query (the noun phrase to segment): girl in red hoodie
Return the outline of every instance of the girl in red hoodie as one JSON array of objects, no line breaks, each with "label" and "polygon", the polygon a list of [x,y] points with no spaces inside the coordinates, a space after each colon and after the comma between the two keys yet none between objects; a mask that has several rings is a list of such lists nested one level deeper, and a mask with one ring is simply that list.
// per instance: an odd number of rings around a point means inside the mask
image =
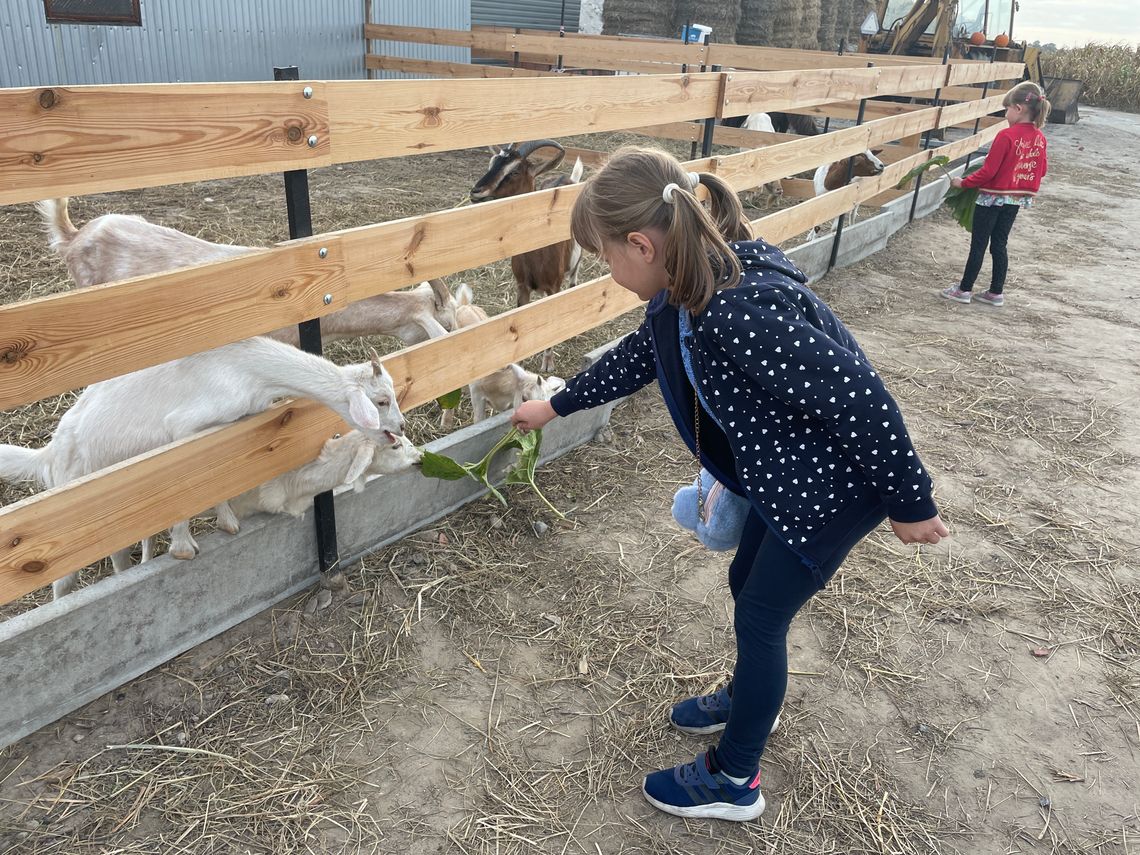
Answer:
[{"label": "girl in red hoodie", "polygon": [[980,188],[974,214],[970,254],[960,283],[943,290],[940,295],[950,300],[962,303],[971,303],[973,287],[988,245],[993,264],[992,278],[989,291],[977,294],[975,300],[997,308],[1004,304],[1003,291],[1008,264],[1007,243],[1009,233],[1020,209],[1030,207],[1047,170],[1046,141],[1040,130],[1051,108],[1041,87],[1028,80],[1011,89],[1003,99],[1008,126],[997,135],[981,168],[963,179],[953,178],[952,185],[958,188]]}]

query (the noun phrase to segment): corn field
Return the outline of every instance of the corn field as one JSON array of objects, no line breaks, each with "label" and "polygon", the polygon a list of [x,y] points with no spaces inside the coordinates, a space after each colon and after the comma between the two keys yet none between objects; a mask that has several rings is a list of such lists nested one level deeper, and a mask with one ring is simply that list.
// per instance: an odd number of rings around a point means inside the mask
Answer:
[{"label": "corn field", "polygon": [[1084,90],[1081,100],[1091,105],[1140,112],[1140,46],[1114,45],[1092,43],[1082,47],[1061,49],[1041,56],[1042,67],[1046,76],[1068,77],[1084,81]]}]

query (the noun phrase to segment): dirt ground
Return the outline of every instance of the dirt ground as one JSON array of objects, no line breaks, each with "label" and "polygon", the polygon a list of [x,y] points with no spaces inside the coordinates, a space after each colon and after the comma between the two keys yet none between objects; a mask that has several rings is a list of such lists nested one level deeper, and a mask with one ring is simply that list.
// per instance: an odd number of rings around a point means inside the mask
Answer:
[{"label": "dirt ground", "polygon": [[[1140,851],[1140,573],[1137,569],[1140,291],[1134,223],[1140,215],[1140,166],[1126,154],[1140,146],[1140,117],[1084,107],[1077,126],[1048,126],[1051,168],[1040,205],[1019,217],[1012,238],[1006,307],[949,304],[936,294],[960,273],[969,237],[943,212],[907,228],[880,254],[828,276],[816,288],[851,326],[901,403],[954,537],[937,547],[904,547],[884,529],[859,546],[831,586],[804,609],[790,636],[792,677],[782,723],[764,759],[765,816],[755,823],[687,822],[655,812],[639,794],[643,773],[692,758],[706,743],[674,733],[665,724],[670,704],[724,680],[733,650],[725,555],[709,553],[670,521],[671,494],[695,472],[653,388],[615,410],[611,434],[542,470],[539,483],[570,519],[558,522],[527,494],[513,493],[509,512],[484,501],[368,558],[350,575],[354,593],[311,615],[304,596],[268,611],[0,752],[0,852],[41,853],[725,853],[1127,853]],[[284,220],[251,234],[244,199],[280,191],[273,181],[247,180],[166,190],[161,203],[138,208],[142,193],[100,197],[78,211],[135,210],[222,240],[280,239]],[[62,288],[62,270],[48,260],[29,211],[10,210],[0,272],[7,300]],[[384,218],[362,172],[352,181],[316,178],[314,210],[345,214],[319,230]],[[49,437],[59,401],[6,413],[3,434],[33,444]],[[459,199],[482,158],[464,154],[421,161]],[[509,273],[500,265],[474,276],[477,296],[498,310],[510,299]],[[381,174],[383,204],[407,194],[426,209],[446,207],[420,185]],[[567,369],[590,343],[632,325],[630,317],[559,351]]]}]

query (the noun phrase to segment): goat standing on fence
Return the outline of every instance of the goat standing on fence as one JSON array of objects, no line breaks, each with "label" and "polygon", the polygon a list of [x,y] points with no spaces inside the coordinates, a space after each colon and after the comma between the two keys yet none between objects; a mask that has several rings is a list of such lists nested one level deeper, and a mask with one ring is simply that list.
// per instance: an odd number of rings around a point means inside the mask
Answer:
[{"label": "goat standing on fence", "polygon": [[[498,150],[494,149],[487,173],[476,183],[470,192],[472,202],[482,202],[579,183],[583,173],[582,161],[577,159],[570,176],[555,175],[538,183],[537,179],[557,167],[565,156],[565,149],[554,140],[545,139],[521,144],[512,143]],[[511,268],[517,285],[517,306],[527,305],[536,291],[546,297],[559,292],[569,272],[572,287],[578,285],[578,271],[582,249],[573,241],[569,239],[510,257]],[[553,370],[553,352],[548,349],[543,353],[540,371],[545,374]]]},{"label": "goat standing on fence", "polygon": [[[78,229],[70,221],[67,198],[44,200],[37,205],[53,248],[63,259],[76,286],[82,288],[138,276],[155,274],[202,263],[229,259],[257,251],[254,247],[212,243],[174,229],[158,225],[134,215],[108,214],[93,219]],[[324,341],[375,335],[391,335],[410,345],[441,336],[455,328],[454,300],[445,283],[437,278],[408,291],[394,291],[371,296],[321,318],[321,334]],[[265,334],[296,346],[300,340],[296,325],[291,325]]]},{"label": "goat standing on fence", "polygon": [[[883,149],[875,149],[856,154],[852,158],[818,166],[813,178],[814,192],[817,197],[856,182],[860,178],[880,175],[886,167],[877,156]],[[813,227],[809,233],[809,240],[815,239],[819,232],[819,225]],[[851,222],[854,223],[860,206],[856,204],[851,213]],[[838,217],[832,221],[832,230],[836,228]]]},{"label": "goat standing on fence", "polygon": [[[274,401],[286,397],[310,398],[328,407],[376,443],[392,444],[405,427],[391,378],[373,351],[371,362],[342,367],[272,339],[254,337],[97,383],[87,388],[62,418],[49,444],[38,450],[0,444],[0,477],[11,481],[30,480],[50,489],[194,434],[267,409]],[[198,550],[186,520],[173,526],[170,552],[175,558],[192,559]],[[227,502],[216,507],[219,527],[236,534],[238,522]],[[54,582],[53,589],[57,598],[71,591],[76,583],[74,574]],[[121,549],[111,557],[116,572],[131,566],[130,549]]]}]

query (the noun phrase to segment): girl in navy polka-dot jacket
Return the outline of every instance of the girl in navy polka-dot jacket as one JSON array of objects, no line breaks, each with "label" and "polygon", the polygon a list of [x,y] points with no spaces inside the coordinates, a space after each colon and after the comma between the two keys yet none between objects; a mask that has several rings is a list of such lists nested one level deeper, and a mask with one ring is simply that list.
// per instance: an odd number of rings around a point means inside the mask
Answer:
[{"label": "girl in navy polka-dot jacket", "polygon": [[[903,543],[935,543],[948,535],[932,498],[932,483],[912,445],[898,407],[849,330],[805,284],[805,276],[777,249],[752,237],[735,192],[715,175],[688,173],[671,155],[649,149],[622,149],[585,185],[572,213],[572,233],[579,244],[608,261],[615,281],[649,303],[642,326],[550,400],[523,403],[512,419],[523,430],[540,428],[553,418],[626,396],[656,379],[682,439],[723,486],[748,500],[751,511],[729,573],[738,650],[733,680],[714,694],[687,699],[672,707],[671,722],[683,732],[702,734],[724,731],[717,746],[688,763],[647,776],[643,789],[651,804],[681,816],[752,820],[765,809],[759,786],[759,762],[770,732],[775,728],[787,683],[786,635],[793,616],[831,578],[851,548],[886,518]],[[708,210],[694,194],[699,183],[708,191]]]}]

